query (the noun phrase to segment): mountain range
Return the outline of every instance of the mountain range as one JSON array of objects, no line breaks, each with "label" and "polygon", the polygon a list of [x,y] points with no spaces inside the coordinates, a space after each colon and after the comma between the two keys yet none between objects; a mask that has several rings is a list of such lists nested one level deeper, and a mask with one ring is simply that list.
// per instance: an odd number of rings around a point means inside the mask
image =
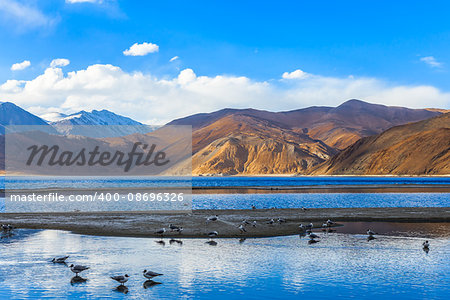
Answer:
[{"label": "mountain range", "polygon": [[[282,174],[328,174],[332,175],[347,174],[449,174],[448,115],[447,110],[437,109],[413,109],[380,105],[352,99],[336,107],[315,106],[291,111],[278,112],[250,109],[225,109],[210,113],[202,113],[174,120],[166,125],[192,125],[192,173],[196,175],[219,174],[227,175]],[[132,125],[143,129],[138,133],[146,133],[150,130],[137,121],[113,113],[106,110],[88,112],[84,111],[69,115],[58,114],[46,115],[47,122],[10,103],[0,103],[0,124],[6,125],[13,124],[49,125],[60,132],[76,134],[74,125],[110,125]],[[132,132],[115,132],[111,136],[124,136]],[[186,165],[180,164],[179,169],[186,168]],[[426,145],[433,145],[431,152]]]}]

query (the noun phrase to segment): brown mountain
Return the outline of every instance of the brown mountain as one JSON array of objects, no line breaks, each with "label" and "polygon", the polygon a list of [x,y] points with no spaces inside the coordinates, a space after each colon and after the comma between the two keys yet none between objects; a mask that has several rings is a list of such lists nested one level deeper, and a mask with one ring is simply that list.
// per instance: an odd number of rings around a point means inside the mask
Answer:
[{"label": "brown mountain", "polygon": [[423,109],[418,110],[399,107],[390,107],[372,104],[357,100],[350,100],[335,108],[331,107],[312,107],[298,110],[283,112],[273,112],[250,109],[226,109],[211,113],[199,114],[172,121],[167,125],[191,125],[193,129],[193,141],[192,146],[193,154],[192,169],[194,174],[268,174],[307,173],[310,169],[327,160],[339,151],[350,145],[362,137],[379,133],[393,126],[425,119],[442,113]]},{"label": "brown mountain", "polygon": [[[358,100],[350,100],[337,107],[311,107],[297,110],[282,112],[273,112],[250,109],[225,109],[210,113],[197,114],[170,122],[169,125],[191,125],[195,131],[208,126],[227,116],[246,115],[264,121],[279,127],[306,134],[312,138],[325,142],[328,146],[339,149],[344,149],[362,137],[377,134],[391,127],[411,122],[423,120],[441,114],[442,112],[423,109],[412,109],[400,107],[392,107],[381,105],[368,103]],[[193,145],[194,152],[206,144],[197,145],[194,138]]]},{"label": "brown mountain", "polygon": [[328,161],[313,170],[310,174],[343,175],[387,175],[391,174],[402,175],[446,175],[450,174],[450,112],[430,119],[414,123],[394,127],[380,134],[361,139]]}]

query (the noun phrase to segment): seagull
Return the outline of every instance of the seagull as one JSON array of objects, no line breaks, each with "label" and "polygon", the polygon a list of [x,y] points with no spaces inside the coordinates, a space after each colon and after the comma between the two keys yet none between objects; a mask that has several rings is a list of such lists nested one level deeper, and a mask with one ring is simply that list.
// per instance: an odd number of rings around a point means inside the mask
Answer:
[{"label": "seagull", "polygon": [[256,208],[256,206],[254,205],[252,205],[252,210],[255,210]]},{"label": "seagull", "polygon": [[128,281],[129,275],[125,274],[124,276],[120,275],[119,276],[115,276],[109,277],[112,279],[118,282],[122,285]]},{"label": "seagull", "polygon": [[54,263],[64,264],[65,262],[69,257],[70,256],[63,256],[65,257],[53,258],[52,261]]},{"label": "seagull", "polygon": [[328,226],[336,225],[335,224],[335,222],[334,222],[329,219],[328,219],[326,223],[328,224]]},{"label": "seagull", "polygon": [[252,226],[255,227],[256,227],[257,223],[256,221],[253,221]]},{"label": "seagull", "polygon": [[323,226],[321,227],[325,228],[329,227],[328,223],[325,223],[321,225]]},{"label": "seagull", "polygon": [[90,268],[85,266],[79,265],[74,265],[72,264],[69,266],[72,272],[76,274],[77,277],[80,272],[81,272],[89,269]]},{"label": "seagull", "polygon": [[208,223],[212,221],[217,221],[218,219],[218,215],[213,215],[215,216],[211,216],[207,218],[206,223]]},{"label": "seagull", "polygon": [[286,221],[286,220],[282,218],[278,218],[277,221],[279,223],[285,223]]},{"label": "seagull", "polygon": [[209,232],[208,235],[210,238],[217,237],[218,236],[218,232],[216,231],[211,231],[213,232]]},{"label": "seagull", "polygon": [[243,224],[242,224],[238,227],[241,233],[247,232]]},{"label": "seagull", "polygon": [[371,236],[375,235],[375,232],[371,231],[373,230],[368,229],[367,232],[368,235]]},{"label": "seagull", "polygon": [[302,224],[299,225],[300,230],[304,231],[305,230],[305,226]]},{"label": "seagull", "polygon": [[271,219],[271,220],[266,223],[269,224],[271,225],[275,223],[274,219]]},{"label": "seagull", "polygon": [[430,244],[428,243],[430,242],[426,241],[422,244],[424,249],[429,249]]},{"label": "seagull", "polygon": [[169,228],[172,232],[175,231],[179,231],[180,227],[172,224],[171,225],[170,223]]},{"label": "seagull", "polygon": [[251,223],[245,219],[242,221],[243,226],[244,225],[250,225]]},{"label": "seagull", "polygon": [[319,238],[319,236],[313,233],[311,233],[308,235],[310,239]]},{"label": "seagull", "polygon": [[313,227],[313,223],[311,223],[305,226],[307,229],[312,229]]},{"label": "seagull", "polygon": [[162,228],[160,229],[156,231],[155,230],[155,234],[159,234],[159,235],[163,236],[166,231],[166,229],[164,228]]},{"label": "seagull", "polygon": [[308,210],[304,207],[301,208],[303,212],[304,211]]},{"label": "seagull", "polygon": [[148,279],[151,279],[158,276],[162,276],[163,274],[158,273],[151,271],[144,270],[143,272],[143,276]]}]

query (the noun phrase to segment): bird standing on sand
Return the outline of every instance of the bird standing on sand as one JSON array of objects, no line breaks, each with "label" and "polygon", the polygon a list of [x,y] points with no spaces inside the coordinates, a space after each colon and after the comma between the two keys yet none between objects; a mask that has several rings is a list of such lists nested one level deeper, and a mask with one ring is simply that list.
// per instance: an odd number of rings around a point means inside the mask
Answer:
[{"label": "bird standing on sand", "polygon": [[125,274],[124,276],[120,275],[119,276],[115,276],[109,277],[112,279],[118,282],[122,285],[128,281],[129,275]]},{"label": "bird standing on sand", "polygon": [[371,236],[375,235],[375,232],[371,231],[373,230],[368,229],[367,232],[368,235]]},{"label": "bird standing on sand", "polygon": [[242,223],[241,225],[238,226],[240,227],[238,227],[241,233],[247,232],[247,231]]},{"label": "bird standing on sand", "polygon": [[181,227],[171,224],[170,223],[169,228],[172,232],[174,231],[178,231],[180,228]]},{"label": "bird standing on sand", "polygon": [[244,219],[242,222],[242,223],[245,227],[245,225],[250,225],[250,222],[248,220]]},{"label": "bird standing on sand", "polygon": [[277,221],[279,223],[285,223],[286,221],[286,220],[282,218],[278,218]]},{"label": "bird standing on sand", "polygon": [[151,271],[144,270],[143,272],[143,276],[148,279],[151,279],[158,276],[162,276],[163,274],[158,273]]},{"label": "bird standing on sand", "polygon": [[329,219],[328,219],[326,223],[327,223],[328,226],[332,226],[335,225],[335,222],[334,222]]},{"label": "bird standing on sand", "polygon": [[76,274],[76,275],[78,278],[78,274],[84,271],[89,269],[89,267],[80,265],[74,265],[72,264],[69,266],[71,271]]},{"label": "bird standing on sand", "polygon": [[164,228],[162,228],[160,229],[156,231],[155,230],[155,234],[157,234],[163,236],[166,231],[166,229]]},{"label": "bird standing on sand", "polygon": [[211,216],[206,219],[206,223],[208,223],[212,221],[217,221],[218,219],[218,215],[213,215],[215,216]]},{"label": "bird standing on sand", "polygon": [[209,232],[208,235],[210,238],[217,237],[218,236],[218,232],[216,231],[211,231],[213,232]]},{"label": "bird standing on sand", "polygon": [[63,256],[65,257],[53,258],[52,261],[54,263],[64,264],[65,262],[69,257],[70,256]]},{"label": "bird standing on sand", "polygon": [[272,219],[266,223],[269,224],[271,225],[275,223],[275,221],[276,220]]},{"label": "bird standing on sand", "polygon": [[257,226],[257,222],[255,221],[253,221],[252,226],[255,227]]},{"label": "bird standing on sand", "polygon": [[306,228],[303,224],[300,224],[299,227],[300,230],[305,231],[305,227]]}]

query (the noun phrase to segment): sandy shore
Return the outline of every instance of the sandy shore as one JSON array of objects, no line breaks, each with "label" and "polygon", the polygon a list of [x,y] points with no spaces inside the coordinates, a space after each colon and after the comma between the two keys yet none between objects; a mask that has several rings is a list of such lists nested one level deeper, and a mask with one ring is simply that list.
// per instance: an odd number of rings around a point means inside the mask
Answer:
[{"label": "sandy shore", "polygon": [[[246,210],[197,210],[190,213],[156,213],[136,212],[104,213],[33,213],[15,214],[0,213],[0,224],[12,224],[18,228],[66,230],[81,234],[144,237],[154,237],[160,235],[154,234],[156,230],[165,227],[167,230],[170,223],[185,228],[181,234],[169,231],[163,236],[176,238],[187,237],[207,237],[207,233],[215,230],[219,232],[219,237],[266,237],[299,234],[299,223],[308,224],[312,221],[315,227],[319,227],[328,219],[338,222],[402,222],[417,223],[450,222],[450,207],[445,208],[317,208],[304,211],[300,209],[268,209]],[[237,227],[245,219],[251,222],[257,220],[257,227],[246,225],[247,232],[241,234]],[[219,215],[219,220],[208,224],[205,222],[207,217],[215,214]],[[284,218],[287,223],[275,224],[265,224],[272,219]]]}]

